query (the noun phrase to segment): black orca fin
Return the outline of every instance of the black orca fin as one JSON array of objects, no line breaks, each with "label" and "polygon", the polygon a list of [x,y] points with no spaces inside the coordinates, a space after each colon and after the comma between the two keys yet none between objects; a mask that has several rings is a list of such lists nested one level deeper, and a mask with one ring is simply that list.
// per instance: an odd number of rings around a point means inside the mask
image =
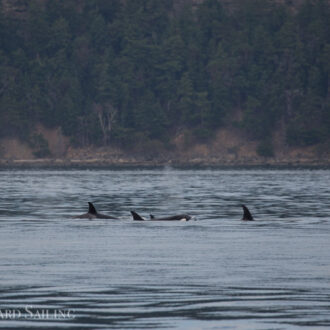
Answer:
[{"label": "black orca fin", "polygon": [[150,219],[155,219],[155,218],[153,214],[150,214]]},{"label": "black orca fin", "polygon": [[133,220],[137,220],[142,221],[144,220],[141,216],[134,211],[131,211],[132,217],[133,215]]},{"label": "black orca fin", "polygon": [[249,210],[246,206],[242,204],[241,207],[242,205],[243,210],[244,214],[243,212],[243,216],[242,220],[246,220],[250,221],[254,220],[254,219]]},{"label": "black orca fin", "polygon": [[97,212],[94,206],[91,202],[88,202],[89,206],[89,208],[88,213],[93,214],[97,214]]}]

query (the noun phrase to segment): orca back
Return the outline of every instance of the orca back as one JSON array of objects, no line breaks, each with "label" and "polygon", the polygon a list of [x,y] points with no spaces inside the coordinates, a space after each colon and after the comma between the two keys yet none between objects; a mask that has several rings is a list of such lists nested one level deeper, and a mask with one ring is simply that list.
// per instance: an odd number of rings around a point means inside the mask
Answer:
[{"label": "orca back", "polygon": [[192,217],[186,214],[179,214],[177,215],[164,217],[156,218],[154,215],[150,214],[150,220],[157,221],[178,221],[182,220],[189,221],[191,218]]}]

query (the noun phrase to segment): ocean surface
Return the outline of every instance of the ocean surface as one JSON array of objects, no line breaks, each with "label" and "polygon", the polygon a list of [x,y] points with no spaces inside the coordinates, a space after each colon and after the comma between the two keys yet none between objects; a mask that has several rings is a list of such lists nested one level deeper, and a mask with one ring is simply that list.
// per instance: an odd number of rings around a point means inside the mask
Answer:
[{"label": "ocean surface", "polygon": [[[0,170],[0,328],[39,329],[132,329],[176,328],[187,329],[298,329],[302,328],[321,329],[330,328],[330,170],[214,169],[164,169],[70,170]],[[158,217],[188,212],[194,219],[187,222],[138,222],[132,220],[129,210],[134,210],[148,219],[150,212]],[[120,220],[97,220],[75,219],[71,217],[87,212],[87,201],[92,201],[99,212],[115,216]],[[255,218],[254,222],[242,222],[242,203],[246,204]]]}]

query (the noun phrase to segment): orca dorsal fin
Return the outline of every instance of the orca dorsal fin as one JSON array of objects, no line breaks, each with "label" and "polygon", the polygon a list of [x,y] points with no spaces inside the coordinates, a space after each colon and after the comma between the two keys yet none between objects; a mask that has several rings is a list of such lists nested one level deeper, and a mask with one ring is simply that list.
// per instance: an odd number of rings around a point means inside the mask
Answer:
[{"label": "orca dorsal fin", "polygon": [[242,220],[246,220],[250,221],[254,220],[252,215],[251,214],[249,210],[246,206],[242,204],[241,207],[242,205],[243,211],[243,216]]},{"label": "orca dorsal fin", "polygon": [[152,214],[150,214],[150,219],[155,219],[155,216]]},{"label": "orca dorsal fin", "polygon": [[88,202],[89,208],[88,213],[96,215],[94,214],[97,214],[97,212],[94,206],[91,202]]},{"label": "orca dorsal fin", "polygon": [[131,211],[132,217],[133,215],[133,220],[138,220],[143,221],[144,219],[138,214],[134,211]]}]

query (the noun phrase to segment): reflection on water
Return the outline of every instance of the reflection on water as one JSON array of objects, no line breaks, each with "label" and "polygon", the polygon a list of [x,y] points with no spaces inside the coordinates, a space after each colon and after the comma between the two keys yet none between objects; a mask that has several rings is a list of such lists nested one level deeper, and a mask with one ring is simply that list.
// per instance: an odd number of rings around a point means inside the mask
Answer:
[{"label": "reflection on water", "polygon": [[[329,170],[158,170],[32,170],[0,171],[0,298],[0,327],[37,328],[157,328],[201,328],[284,329],[304,326],[313,328],[330,326],[330,267],[329,262],[330,240]],[[150,213],[161,216],[179,213],[190,213],[197,221],[166,223],[151,223],[132,222],[129,210],[135,210],[147,218]],[[87,201],[93,201],[100,212],[120,217],[122,220],[98,220],[72,219],[73,216],[87,211]],[[41,318],[35,311],[48,310],[50,314],[57,310],[71,311],[74,317],[58,319]],[[241,222],[240,203],[245,203],[256,218],[255,222]],[[5,310],[20,312],[21,317],[5,318]],[[24,314],[26,306],[34,312],[33,316]]]}]

